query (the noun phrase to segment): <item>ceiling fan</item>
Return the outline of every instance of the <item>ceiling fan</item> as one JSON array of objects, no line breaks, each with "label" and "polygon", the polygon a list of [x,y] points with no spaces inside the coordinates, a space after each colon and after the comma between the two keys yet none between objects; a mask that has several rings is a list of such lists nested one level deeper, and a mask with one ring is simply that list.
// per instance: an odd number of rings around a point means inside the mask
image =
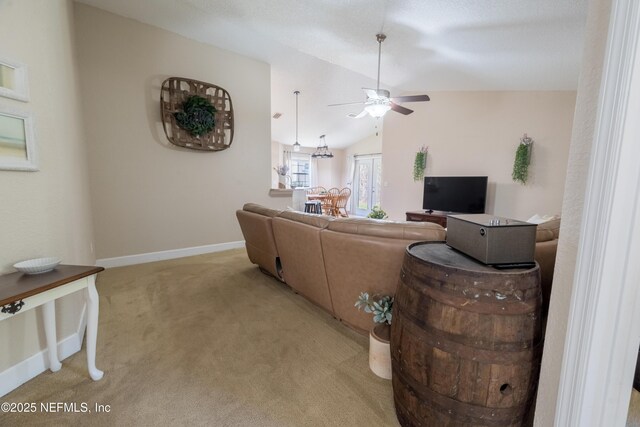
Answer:
[{"label": "ceiling fan", "polygon": [[406,115],[410,114],[414,111],[397,104],[399,102],[422,102],[431,100],[428,95],[417,95],[394,97],[390,97],[390,93],[388,90],[380,89],[380,74],[381,44],[386,38],[385,34],[380,33],[376,35],[376,39],[379,45],[378,59],[377,82],[376,89],[367,88],[363,88],[367,97],[366,101],[362,102],[356,102],[336,104],[331,104],[328,106],[338,106],[345,105],[364,104],[364,110],[358,114],[349,113],[347,117],[358,118],[362,118],[368,114],[377,118],[384,116],[390,110]]}]

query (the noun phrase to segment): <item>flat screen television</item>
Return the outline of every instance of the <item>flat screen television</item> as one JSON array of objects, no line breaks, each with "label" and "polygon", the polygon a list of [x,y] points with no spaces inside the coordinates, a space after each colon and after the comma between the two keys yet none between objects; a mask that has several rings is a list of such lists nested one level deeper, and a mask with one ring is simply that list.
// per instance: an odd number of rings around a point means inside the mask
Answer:
[{"label": "flat screen television", "polygon": [[441,177],[433,176],[424,178],[423,209],[427,211],[439,211],[459,213],[485,213],[485,208],[488,176],[451,176]]}]

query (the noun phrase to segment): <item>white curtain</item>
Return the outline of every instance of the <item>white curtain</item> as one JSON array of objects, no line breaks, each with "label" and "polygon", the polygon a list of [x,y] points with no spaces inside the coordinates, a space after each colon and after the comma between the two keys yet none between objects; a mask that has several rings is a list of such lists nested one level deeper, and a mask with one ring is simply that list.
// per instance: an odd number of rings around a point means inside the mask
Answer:
[{"label": "white curtain", "polygon": [[348,172],[347,177],[347,181],[346,185],[353,191],[353,184],[355,177],[355,156],[350,154],[347,158]]},{"label": "white curtain", "polygon": [[310,187],[316,187],[320,185],[319,183],[318,176],[318,159],[310,156]]},{"label": "white curtain", "polygon": [[285,150],[284,152],[283,150],[283,165],[287,166],[289,173],[291,172],[291,151],[289,151]]},{"label": "white curtain", "polygon": [[351,190],[351,196],[349,200],[349,206],[350,204],[349,211],[351,212],[355,212],[356,204],[355,202],[356,198],[355,196],[356,190],[354,186],[355,176],[355,167],[356,155],[348,155],[347,158],[348,171],[347,180],[347,185]]}]

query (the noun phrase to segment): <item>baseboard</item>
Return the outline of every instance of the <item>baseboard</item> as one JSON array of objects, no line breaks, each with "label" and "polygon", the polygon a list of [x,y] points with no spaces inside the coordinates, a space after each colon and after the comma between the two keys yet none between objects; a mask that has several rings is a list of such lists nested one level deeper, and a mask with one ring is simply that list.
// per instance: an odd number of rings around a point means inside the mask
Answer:
[{"label": "baseboard", "polygon": [[[18,387],[23,384],[49,369],[48,350],[46,348],[0,373],[0,397],[4,396]],[[57,345],[57,349],[59,360],[62,361],[80,350],[82,346],[86,324],[86,303],[82,310],[77,331],[59,341]]]},{"label": "baseboard", "polygon": [[96,260],[96,265],[108,268],[118,267],[132,265],[178,258],[209,253],[217,252],[244,247],[245,241],[230,242],[178,249],[147,253],[117,257],[100,259]]}]

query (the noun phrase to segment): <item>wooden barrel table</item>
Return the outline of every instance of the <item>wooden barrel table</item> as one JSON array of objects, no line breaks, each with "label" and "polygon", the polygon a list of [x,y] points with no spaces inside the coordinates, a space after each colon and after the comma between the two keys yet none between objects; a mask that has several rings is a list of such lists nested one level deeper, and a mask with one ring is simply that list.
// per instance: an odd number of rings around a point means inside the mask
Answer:
[{"label": "wooden barrel table", "polygon": [[402,426],[523,426],[532,424],[534,399],[536,394],[542,348],[541,313],[541,292],[539,268],[501,270],[482,264],[439,242],[424,242],[410,245],[406,252],[395,297],[391,335],[392,381],[396,414]]}]

